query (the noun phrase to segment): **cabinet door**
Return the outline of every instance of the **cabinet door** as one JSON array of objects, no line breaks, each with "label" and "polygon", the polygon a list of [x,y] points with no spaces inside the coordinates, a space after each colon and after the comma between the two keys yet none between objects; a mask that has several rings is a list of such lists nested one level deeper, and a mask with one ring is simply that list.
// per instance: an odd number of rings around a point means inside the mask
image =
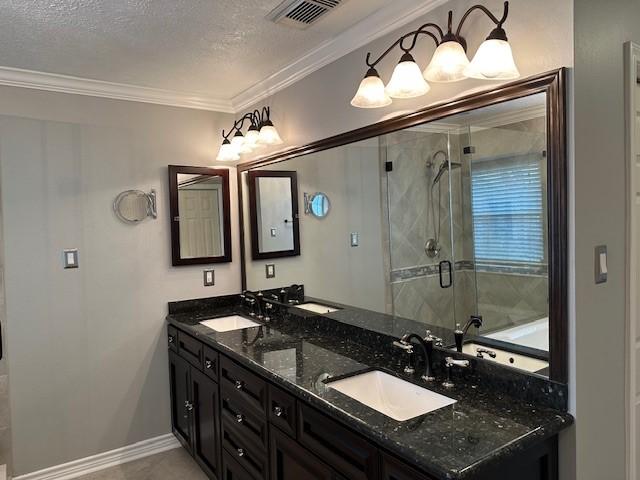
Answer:
[{"label": "cabinet door", "polygon": [[199,371],[192,369],[191,373],[192,377],[193,409],[193,452],[196,460],[209,475],[216,478],[220,477],[220,453],[221,449],[220,436],[220,414],[218,385]]},{"label": "cabinet door", "polygon": [[382,480],[434,480],[424,475],[397,459],[386,454],[382,454]]},{"label": "cabinet door", "polygon": [[191,413],[192,407],[190,387],[191,387],[190,366],[186,361],[171,351],[170,350],[169,355],[171,402],[172,425],[174,434],[187,450],[191,451],[192,447],[191,436]]},{"label": "cabinet door", "polygon": [[329,480],[333,479],[333,471],[324,463],[276,428],[271,428],[270,452],[271,456],[271,480]]}]

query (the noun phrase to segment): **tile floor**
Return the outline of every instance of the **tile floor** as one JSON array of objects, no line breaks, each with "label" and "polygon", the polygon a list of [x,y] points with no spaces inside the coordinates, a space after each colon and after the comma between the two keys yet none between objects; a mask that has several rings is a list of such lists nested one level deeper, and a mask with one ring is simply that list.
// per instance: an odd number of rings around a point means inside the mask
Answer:
[{"label": "tile floor", "polygon": [[206,476],[191,457],[187,453],[183,448],[177,448],[172,450],[97,472],[81,477],[76,480],[207,480]]}]

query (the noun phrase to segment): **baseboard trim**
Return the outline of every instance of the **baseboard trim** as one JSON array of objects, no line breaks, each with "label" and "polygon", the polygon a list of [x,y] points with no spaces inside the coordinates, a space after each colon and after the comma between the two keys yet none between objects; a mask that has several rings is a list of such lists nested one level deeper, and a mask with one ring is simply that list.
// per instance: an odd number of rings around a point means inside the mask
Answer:
[{"label": "baseboard trim", "polygon": [[164,435],[113,450],[63,464],[51,467],[13,478],[13,480],[64,480],[71,479],[114,466],[180,447],[180,443],[172,433]]}]

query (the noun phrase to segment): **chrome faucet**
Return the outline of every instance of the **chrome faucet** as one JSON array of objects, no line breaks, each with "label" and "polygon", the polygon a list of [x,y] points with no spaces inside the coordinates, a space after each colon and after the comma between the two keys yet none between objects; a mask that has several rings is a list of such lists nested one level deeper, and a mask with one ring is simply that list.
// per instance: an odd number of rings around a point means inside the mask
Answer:
[{"label": "chrome faucet", "polygon": [[410,333],[406,334],[399,340],[393,342],[394,346],[403,350],[410,354],[409,365],[405,366],[404,373],[411,374],[415,372],[415,363],[413,357],[413,346],[411,342],[413,339],[417,340],[423,350],[425,362],[425,369],[421,379],[426,382],[434,381],[435,379],[432,362],[434,342],[439,341],[437,337],[432,336],[430,331],[427,331],[427,335],[424,339],[416,334]]},{"label": "chrome faucet", "polygon": [[445,366],[447,373],[447,378],[442,385],[446,388],[453,388],[455,385],[452,380],[451,375],[452,366],[456,366],[460,368],[469,368],[470,364],[469,360],[457,360],[450,357],[445,357]]}]

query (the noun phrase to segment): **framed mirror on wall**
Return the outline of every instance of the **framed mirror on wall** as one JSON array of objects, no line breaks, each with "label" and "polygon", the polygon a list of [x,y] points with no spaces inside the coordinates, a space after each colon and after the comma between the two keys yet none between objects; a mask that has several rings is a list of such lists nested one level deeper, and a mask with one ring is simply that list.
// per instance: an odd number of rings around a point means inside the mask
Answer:
[{"label": "framed mirror on wall", "polygon": [[297,172],[293,171],[263,170],[250,170],[248,174],[249,211],[251,240],[251,251],[253,260],[287,257],[300,255],[299,218],[298,203]]},{"label": "framed mirror on wall", "polygon": [[232,257],[231,252],[229,171],[230,170],[205,167],[172,165],[168,167],[169,178],[172,266],[207,264],[230,262]]},{"label": "framed mirror on wall", "polygon": [[[273,170],[295,171],[302,192],[325,192],[331,200],[331,213],[320,221],[311,214],[299,217],[301,256],[276,260],[276,278],[265,278],[263,261],[249,255],[245,234],[243,272],[244,288],[260,290],[303,283],[307,300],[340,307],[341,319],[349,308],[359,311],[359,319],[369,318],[373,328],[399,337],[408,324],[418,334],[433,326],[449,331],[447,347],[453,348],[454,330],[464,330],[471,318],[483,317],[480,329],[473,324],[465,333],[464,352],[475,356],[479,348],[498,354],[489,360],[564,383],[567,378],[567,240],[564,70],[557,70],[386,121],[238,167],[244,233],[249,232],[247,192],[252,174]],[[307,197],[305,212],[311,206]]]}]

